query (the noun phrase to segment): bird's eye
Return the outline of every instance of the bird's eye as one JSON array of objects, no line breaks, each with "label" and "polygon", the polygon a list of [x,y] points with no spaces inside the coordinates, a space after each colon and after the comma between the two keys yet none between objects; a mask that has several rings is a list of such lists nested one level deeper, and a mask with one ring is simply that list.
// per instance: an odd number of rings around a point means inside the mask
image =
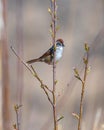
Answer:
[{"label": "bird's eye", "polygon": [[61,45],[58,41],[57,44],[57,46],[60,46]]}]

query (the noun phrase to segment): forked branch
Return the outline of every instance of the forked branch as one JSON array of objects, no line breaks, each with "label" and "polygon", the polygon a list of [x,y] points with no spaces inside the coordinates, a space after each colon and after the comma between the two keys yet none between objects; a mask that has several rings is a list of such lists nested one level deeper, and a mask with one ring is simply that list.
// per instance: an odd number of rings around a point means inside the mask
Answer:
[{"label": "forked branch", "polygon": [[16,53],[15,49],[11,46],[11,49],[13,52],[24,66],[28,69],[31,73],[40,83],[41,88],[42,88],[46,95],[48,99],[48,100],[51,104],[53,107],[53,103],[49,95],[49,91],[52,95],[52,90],[50,90],[48,86],[44,84],[42,80],[40,78],[35,70],[32,65],[30,66]]}]

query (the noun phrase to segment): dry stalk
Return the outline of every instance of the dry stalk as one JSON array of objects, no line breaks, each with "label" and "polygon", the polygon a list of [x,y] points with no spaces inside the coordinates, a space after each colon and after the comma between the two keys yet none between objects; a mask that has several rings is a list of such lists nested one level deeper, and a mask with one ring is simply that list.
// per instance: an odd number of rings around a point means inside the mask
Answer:
[{"label": "dry stalk", "polygon": [[75,67],[75,70],[74,68],[75,76],[79,81],[81,81],[82,86],[81,93],[80,106],[80,110],[79,114],[73,113],[73,116],[77,118],[78,120],[78,130],[81,130],[82,117],[83,113],[83,103],[85,90],[85,86],[88,70],[89,72],[89,65],[88,67],[89,58],[89,54],[88,56],[89,52],[89,47],[86,43],[85,46],[86,56],[84,56],[83,61],[85,66],[84,69],[84,74],[82,79],[81,76],[80,76],[78,71]]},{"label": "dry stalk", "polygon": [[40,83],[41,88],[42,88],[46,95],[48,99],[52,106],[53,106],[53,104],[48,92],[50,92],[52,95],[52,91],[49,89],[47,85],[45,85],[36,72],[32,65],[30,66],[24,61],[23,60],[16,52],[14,48],[11,46],[11,49],[13,52],[24,66],[28,69],[31,73]]},{"label": "dry stalk", "polygon": [[19,115],[19,109],[23,106],[21,105],[14,105],[14,109],[16,114],[16,124],[13,124],[13,126],[14,130],[20,130],[20,126]]},{"label": "dry stalk", "polygon": [[[0,18],[1,19],[0,21],[1,26],[2,24],[2,28],[0,28],[0,44],[2,48],[1,47],[2,51],[2,55],[1,53],[2,59],[1,58],[2,62],[2,69],[1,67],[2,71],[1,73],[2,77],[1,81],[2,83],[2,100],[1,98],[2,106],[2,129],[5,130],[11,130],[10,123],[11,118],[10,109],[10,84],[9,69],[9,61],[8,46],[7,31],[7,0],[0,0],[0,15],[1,13]],[[2,23],[1,21],[2,20]]]},{"label": "dry stalk", "polygon": [[[57,9],[56,0],[50,0],[51,6],[52,7],[48,9],[49,13],[50,13],[52,21],[51,20],[50,29],[51,30],[50,33],[51,31],[52,43],[54,47],[55,50],[56,48],[56,43],[55,45],[56,39],[56,29],[57,15]],[[53,58],[54,56],[53,67],[53,88],[52,92],[53,100],[53,114],[54,126],[54,130],[58,130],[57,121],[56,106],[56,64],[55,60],[56,62],[55,55],[56,55],[54,50]]]},{"label": "dry stalk", "polygon": [[80,106],[80,110],[78,124],[78,130],[82,130],[81,129],[82,115],[83,113],[83,104],[84,96],[85,88],[85,84],[87,76],[88,68],[88,59],[89,61],[88,57],[89,59],[88,54],[88,50],[86,53],[86,56],[87,54],[86,59],[84,58],[85,67],[84,74],[82,82],[82,89],[81,93]]}]

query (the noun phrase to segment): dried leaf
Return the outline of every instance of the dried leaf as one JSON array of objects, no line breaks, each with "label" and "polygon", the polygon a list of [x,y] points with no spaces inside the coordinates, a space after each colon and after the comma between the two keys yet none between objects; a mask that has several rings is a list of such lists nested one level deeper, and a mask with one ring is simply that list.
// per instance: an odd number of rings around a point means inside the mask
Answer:
[{"label": "dried leaf", "polygon": [[17,128],[16,124],[13,124],[13,128],[16,129],[17,129]]},{"label": "dried leaf", "polygon": [[52,12],[50,8],[48,8],[48,12],[49,12],[51,16],[52,14]]},{"label": "dried leaf", "polygon": [[87,71],[88,74],[91,70],[91,66],[88,66]]},{"label": "dried leaf", "polygon": [[84,56],[83,61],[86,65],[88,62],[88,61]]},{"label": "dried leaf", "polygon": [[60,26],[57,26],[56,29],[57,32],[60,28]]},{"label": "dried leaf", "polygon": [[62,116],[56,121],[58,122],[64,118],[64,116]]},{"label": "dried leaf", "polygon": [[58,81],[57,79],[55,82],[55,86],[58,82]]},{"label": "dried leaf", "polygon": [[52,21],[50,24],[51,29],[53,26]]},{"label": "dried leaf", "polygon": [[52,31],[51,36],[53,39],[54,37],[54,33]]},{"label": "dried leaf", "polygon": [[53,33],[52,29],[49,29],[49,32],[52,33]]},{"label": "dried leaf", "polygon": [[15,106],[14,104],[14,110],[17,111],[18,111],[19,108],[23,106],[21,105],[16,104]]},{"label": "dried leaf", "polygon": [[72,113],[73,116],[79,120],[79,115],[75,113]]},{"label": "dried leaf", "polygon": [[89,47],[87,43],[85,43],[85,51],[88,52],[89,51]]},{"label": "dried leaf", "polygon": [[74,68],[74,71],[75,75],[79,77],[79,73],[77,68]]},{"label": "dried leaf", "polygon": [[18,104],[14,105],[14,110],[17,111],[18,109],[18,105],[16,105]]},{"label": "dried leaf", "polygon": [[82,82],[82,80],[79,76],[75,75],[74,74],[75,78],[76,78]]}]

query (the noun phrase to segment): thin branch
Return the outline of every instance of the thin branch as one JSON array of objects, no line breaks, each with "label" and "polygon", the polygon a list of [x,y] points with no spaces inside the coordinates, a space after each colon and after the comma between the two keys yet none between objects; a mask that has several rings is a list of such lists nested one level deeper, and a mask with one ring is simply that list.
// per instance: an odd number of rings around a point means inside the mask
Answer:
[{"label": "thin branch", "polygon": [[48,85],[45,85],[41,79],[39,77],[37,73],[31,64],[31,69],[32,69],[35,75],[35,76],[40,83],[42,87],[43,85],[51,94],[52,92],[53,91],[46,86]]},{"label": "thin branch", "polygon": [[[58,130],[57,121],[56,107],[56,82],[55,84],[56,80],[56,52],[54,51],[53,57],[54,55],[53,66],[53,111],[54,125],[54,130]],[[52,4],[53,8],[53,15],[52,19],[53,19],[52,21],[53,25],[53,29],[52,27],[53,31],[53,35],[52,40],[54,48],[55,50],[56,48],[56,43],[55,45],[56,37],[56,12],[57,14],[56,9],[56,0],[52,1],[53,2],[53,6]]]},{"label": "thin branch", "polygon": [[45,88],[47,88],[47,90],[49,90],[52,94],[52,91],[46,86],[48,85],[43,84],[42,80],[41,80],[34,69],[32,65],[31,66],[31,67],[35,75],[35,76],[40,83],[41,85],[41,87],[44,91],[48,99],[52,106],[53,106],[53,104],[52,100],[51,100],[49,95]]},{"label": "thin branch", "polygon": [[33,72],[26,62],[24,62],[20,56],[16,53],[15,49],[11,46],[11,49],[13,52],[17,57],[24,66],[30,71],[33,76],[34,74]]},{"label": "thin branch", "polygon": [[[24,40],[23,35],[23,0],[16,0],[16,14],[15,12],[16,16],[16,42],[17,50],[18,54],[19,54],[23,57],[24,52],[23,47],[23,38]],[[19,61],[18,59],[17,62],[17,67],[16,65],[17,69],[17,74],[16,87],[17,85],[16,90],[17,88],[16,97],[16,101],[18,104],[22,104],[23,100],[24,87],[23,78],[24,80],[24,75],[23,66]],[[20,127],[19,129],[21,129],[22,116],[22,112],[20,108],[18,117],[19,119],[20,124],[19,128]],[[22,20],[17,20],[20,19]]]},{"label": "thin branch", "polygon": [[[41,84],[41,87],[44,91],[50,103],[51,103],[52,106],[53,106],[53,103],[47,91],[48,90],[49,92],[51,92],[52,95],[52,91],[47,87],[47,85],[45,85],[39,77],[37,73],[34,69],[32,65],[30,66],[25,62],[22,60],[22,58],[16,53],[15,49],[11,46],[11,49],[13,52],[15,54],[20,61],[31,73],[40,83]],[[45,88],[47,88],[45,89]],[[47,89],[47,90],[46,90]]]},{"label": "thin branch", "polygon": [[2,99],[1,97],[2,107],[1,105],[2,113],[2,129],[5,130],[11,130],[10,119],[11,121],[10,105],[11,104],[10,99],[10,82],[9,67],[9,60],[8,47],[7,32],[7,0],[0,0],[0,27],[1,27],[1,21],[2,21],[2,28],[1,28],[0,29],[0,43],[2,51],[1,57],[2,59],[1,58],[2,62],[1,60],[2,66],[1,65],[2,73],[1,71],[2,80],[1,78],[2,82],[1,88],[2,94]]},{"label": "thin branch", "polygon": [[18,111],[16,111],[16,116],[17,126],[17,130],[21,130],[20,129],[19,116]]},{"label": "thin branch", "polygon": [[18,104],[14,105],[14,109],[16,114],[16,124],[13,124],[13,128],[16,130],[20,130],[20,125],[19,121],[20,123],[19,118],[19,109],[23,106],[21,105],[16,105]]},{"label": "thin branch", "polygon": [[49,95],[44,86],[42,88],[44,91],[48,99],[52,106],[53,106],[53,103],[50,97],[49,96]]},{"label": "thin branch", "polygon": [[84,57],[84,61],[85,67],[84,74],[82,82],[82,89],[80,103],[80,110],[78,122],[78,130],[81,130],[82,114],[83,114],[83,104],[84,96],[85,88],[85,84],[87,76],[88,66],[89,57],[88,52],[89,54],[89,50],[90,49],[86,50],[86,55],[87,55],[85,59]]}]

